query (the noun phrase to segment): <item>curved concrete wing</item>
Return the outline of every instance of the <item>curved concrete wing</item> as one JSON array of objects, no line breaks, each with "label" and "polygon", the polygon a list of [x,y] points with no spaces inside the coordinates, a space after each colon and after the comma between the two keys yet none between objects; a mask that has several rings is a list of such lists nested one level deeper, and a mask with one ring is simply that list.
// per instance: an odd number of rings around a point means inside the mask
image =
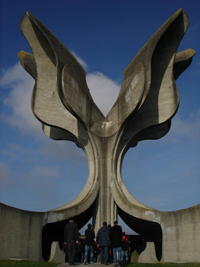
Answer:
[{"label": "curved concrete wing", "polygon": [[[59,90],[61,81],[58,72],[61,71],[60,61],[58,60],[55,52],[53,48],[51,43],[45,34],[46,34],[45,30],[42,24],[37,21],[28,11],[22,19],[20,23],[20,27],[25,37],[29,43],[33,52],[34,60],[34,64],[32,64],[32,71],[35,65],[37,70],[31,72],[34,73],[35,82],[35,86],[33,91],[31,104],[34,115],[38,118],[41,122],[50,126],[56,126],[60,128],[64,129],[70,132],[78,138],[79,138],[79,127],[83,127],[79,124],[77,120],[66,108],[62,102],[59,94]],[[22,53],[19,56],[21,60],[23,66],[27,71],[30,64],[23,64],[28,62],[27,57],[28,59],[27,53],[25,58]],[[29,55],[29,60],[31,57]]]}]

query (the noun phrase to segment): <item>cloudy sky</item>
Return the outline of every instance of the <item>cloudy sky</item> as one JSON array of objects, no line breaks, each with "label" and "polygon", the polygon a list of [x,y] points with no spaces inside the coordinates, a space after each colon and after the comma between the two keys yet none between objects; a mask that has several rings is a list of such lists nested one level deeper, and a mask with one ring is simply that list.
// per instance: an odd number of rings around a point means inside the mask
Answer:
[{"label": "cloudy sky", "polygon": [[177,80],[180,96],[180,107],[172,122],[172,126],[170,132],[160,140],[140,142],[137,147],[129,150],[126,155],[123,163],[122,172],[124,182],[133,196],[146,205],[164,211],[183,209],[200,203],[200,73],[200,1],[194,0],[145,1],[129,0],[122,1],[114,0],[103,1],[91,0],[56,0],[28,1],[0,0],[0,35],[1,39],[0,48],[0,121],[0,202],[22,209],[34,211],[44,211],[56,208],[67,203],[79,194],[86,182],[88,175],[88,166],[85,154],[73,143],[48,139],[43,133],[40,124],[31,112],[30,101],[34,80],[21,68],[17,54],[21,49],[31,53],[30,47],[20,31],[19,22],[25,12],[29,11],[55,34],[66,47],[75,55],[87,72],[87,81],[93,98],[104,114],[108,112],[116,99],[123,80],[123,72],[136,54],[161,25],[175,12],[181,7],[186,11],[190,20],[190,26],[179,47],[179,51],[190,48],[196,50],[196,54],[191,65]]}]

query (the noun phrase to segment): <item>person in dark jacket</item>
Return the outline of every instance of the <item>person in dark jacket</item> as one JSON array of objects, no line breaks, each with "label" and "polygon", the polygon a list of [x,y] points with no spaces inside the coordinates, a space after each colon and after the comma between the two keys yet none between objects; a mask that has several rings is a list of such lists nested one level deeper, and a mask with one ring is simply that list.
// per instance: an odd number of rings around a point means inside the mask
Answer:
[{"label": "person in dark jacket", "polygon": [[65,262],[68,262],[68,255],[66,245],[66,243],[63,243],[63,247],[62,252],[66,253],[65,254]]},{"label": "person in dark jacket", "polygon": [[125,260],[124,259],[124,256],[127,263],[128,261],[128,256],[129,242],[126,232],[123,232],[122,235],[122,245],[121,249],[122,247],[121,261]]},{"label": "person in dark jacket", "polygon": [[80,263],[84,262],[84,257],[85,247],[83,243],[84,241],[81,237],[81,235],[78,231],[79,240],[78,238],[78,243],[76,247],[76,256],[78,257],[76,257],[78,261],[78,263]]},{"label": "person in dark jacket", "polygon": [[102,265],[104,262],[107,266],[108,264],[108,253],[110,241],[109,238],[109,228],[107,226],[107,222],[104,222],[103,225],[104,226],[100,228],[97,234],[97,244],[99,244],[101,251],[101,261]]},{"label": "person in dark jacket", "polygon": [[86,266],[88,258],[88,253],[90,250],[90,263],[93,263],[94,259],[94,247],[95,243],[94,241],[95,235],[94,230],[91,229],[91,224],[88,224],[88,228],[85,232],[85,256],[84,263]]},{"label": "person in dark jacket", "polygon": [[[113,255],[111,246],[109,246],[109,254],[108,252],[109,262],[110,264],[113,263]],[[109,230],[109,232],[111,228],[111,224],[108,225]]]},{"label": "person in dark jacket", "polygon": [[117,221],[115,221],[113,227],[111,227],[110,232],[110,238],[111,246],[113,250],[113,256],[114,266],[118,266],[117,255],[117,251],[118,253],[118,259],[121,260],[121,251],[122,235],[122,230],[121,226],[119,226]]},{"label": "person in dark jacket", "polygon": [[98,256],[100,253],[100,249],[99,245],[95,242],[94,249],[94,261],[96,264],[98,260]]},{"label": "person in dark jacket", "polygon": [[68,254],[69,265],[75,265],[76,249],[76,244],[78,244],[78,229],[77,224],[74,223],[74,219],[70,218],[69,221],[69,223],[65,226],[64,237],[64,243],[66,246]]}]

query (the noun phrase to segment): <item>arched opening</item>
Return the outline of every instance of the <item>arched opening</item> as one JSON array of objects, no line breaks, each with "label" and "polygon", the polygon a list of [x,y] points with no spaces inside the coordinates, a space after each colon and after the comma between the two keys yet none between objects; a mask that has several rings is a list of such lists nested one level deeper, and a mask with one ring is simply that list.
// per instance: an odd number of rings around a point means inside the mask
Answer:
[{"label": "arched opening", "polygon": [[[65,226],[68,222],[68,219],[63,221],[53,223],[49,223],[44,226],[42,232],[42,255],[44,260],[47,261],[49,260],[51,252],[51,248],[52,242],[56,242],[55,241],[59,242],[59,246],[62,251],[64,240],[64,232]],[[93,205],[91,205],[91,207],[84,212],[74,217],[74,222],[78,225],[78,229],[81,229],[91,218],[93,214]]]},{"label": "arched opening", "polygon": [[159,223],[144,220],[130,215],[118,207],[118,213],[122,220],[134,231],[140,235],[138,235],[132,236],[130,241],[131,251],[132,253],[135,249],[139,255],[145,250],[147,241],[148,242],[154,242],[155,248],[155,253],[158,261],[160,261],[162,257],[162,229]]}]

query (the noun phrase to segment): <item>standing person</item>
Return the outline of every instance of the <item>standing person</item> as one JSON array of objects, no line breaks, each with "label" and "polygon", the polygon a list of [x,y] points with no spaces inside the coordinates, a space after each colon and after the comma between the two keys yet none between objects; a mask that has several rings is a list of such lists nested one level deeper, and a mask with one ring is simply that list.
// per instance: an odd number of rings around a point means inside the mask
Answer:
[{"label": "standing person", "polygon": [[76,248],[76,244],[78,244],[78,228],[76,223],[74,223],[74,219],[70,217],[69,222],[65,227],[64,236],[64,243],[66,246],[68,254],[69,265],[75,265]]},{"label": "standing person", "polygon": [[99,246],[95,241],[94,252],[94,262],[97,263],[98,257],[99,253],[100,255],[100,250]]},{"label": "standing person", "polygon": [[[111,246],[113,250],[113,254],[114,266],[118,266],[119,265],[117,259],[121,260],[121,251],[122,235],[122,230],[121,226],[118,225],[118,221],[116,221],[115,220],[114,225],[110,230],[110,236]],[[117,252],[118,254],[118,259],[117,256]]]},{"label": "standing person", "polygon": [[124,233],[123,231],[122,236],[122,251],[121,258],[122,262],[124,259],[124,255],[125,257],[125,261],[128,262],[128,255],[129,243],[128,238],[125,231]]},{"label": "standing person", "polygon": [[68,255],[66,245],[67,244],[63,243],[63,247],[62,252],[66,253],[65,254],[65,262],[68,262]]},{"label": "standing person", "polygon": [[101,262],[102,264],[105,263],[105,265],[108,265],[108,251],[110,242],[109,237],[109,228],[107,226],[107,222],[104,222],[103,225],[104,226],[100,228],[97,234],[97,244],[99,244],[101,251]]},{"label": "standing person", "polygon": [[[113,255],[111,246],[109,246],[109,254],[108,252],[109,261],[110,265],[113,261]],[[108,225],[109,230],[109,232],[111,228],[111,224]]]},{"label": "standing person", "polygon": [[84,240],[81,238],[81,234],[78,232],[79,237],[77,247],[77,255],[78,263],[80,263],[84,262],[84,255],[85,247],[83,243]]},{"label": "standing person", "polygon": [[85,232],[85,256],[84,263],[86,266],[88,257],[88,253],[90,250],[90,263],[93,263],[94,259],[94,247],[95,243],[94,241],[95,235],[94,230],[91,229],[91,224],[88,224],[88,228]]}]

